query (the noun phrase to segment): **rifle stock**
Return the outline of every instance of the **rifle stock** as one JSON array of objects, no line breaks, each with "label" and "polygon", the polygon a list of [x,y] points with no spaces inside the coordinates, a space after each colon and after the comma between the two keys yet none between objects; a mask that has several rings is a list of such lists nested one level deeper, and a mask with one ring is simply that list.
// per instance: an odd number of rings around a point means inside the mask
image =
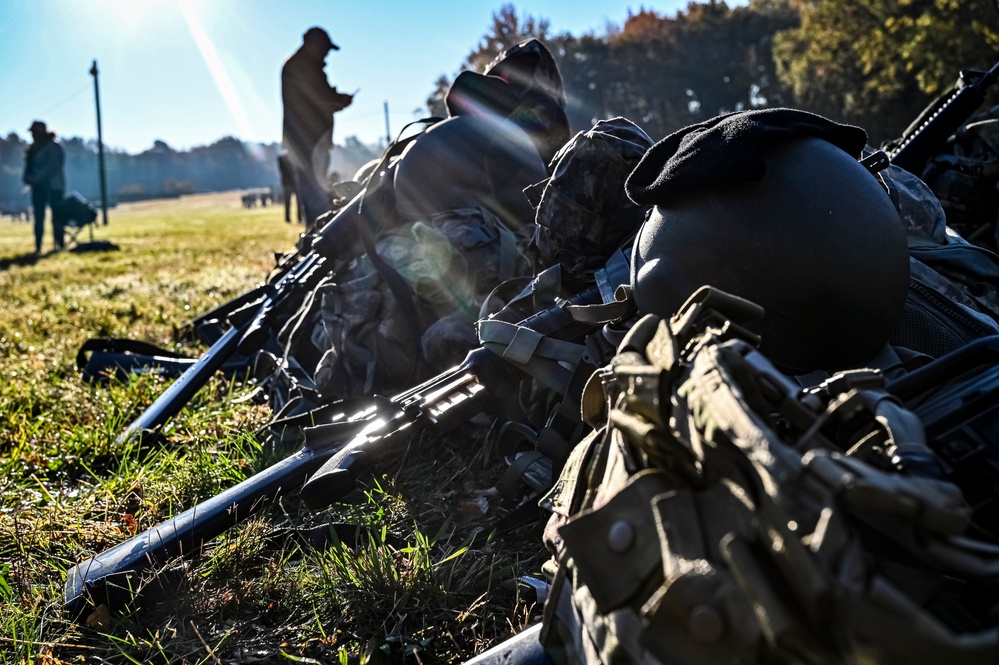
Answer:
[{"label": "rifle stock", "polygon": [[[305,446],[291,456],[214,497],[118,545],[76,565],[68,571],[64,591],[65,608],[74,616],[80,616],[88,598],[115,608],[134,593],[138,574],[150,565],[173,556],[200,551],[203,544],[244,519],[277,496],[302,487],[302,498],[313,504],[340,499],[353,488],[357,478],[376,458],[381,448],[422,426],[452,427],[479,412],[500,381],[515,374],[512,366],[487,348],[472,349],[462,363],[425,382],[390,398],[373,398],[370,406],[350,415],[340,414],[325,424],[305,429]],[[574,322],[563,306],[599,302],[599,289],[595,286],[535,314],[518,324],[542,334],[550,334]],[[232,339],[240,337],[234,328]]]}]

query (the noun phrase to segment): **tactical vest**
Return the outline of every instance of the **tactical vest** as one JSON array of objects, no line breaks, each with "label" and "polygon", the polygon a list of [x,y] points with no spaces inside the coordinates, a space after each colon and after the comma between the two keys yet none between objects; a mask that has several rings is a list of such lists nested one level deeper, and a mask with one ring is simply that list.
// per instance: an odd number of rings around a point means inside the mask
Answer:
[{"label": "tactical vest", "polygon": [[999,549],[994,538],[984,538],[964,497],[927,441],[921,420],[885,389],[879,373],[865,370],[837,374],[814,390],[802,391],[756,350],[757,340],[741,326],[762,313],[749,302],[709,289],[701,289],[669,323],[648,315],[631,330],[611,364],[593,374],[584,393],[583,416],[598,429],[576,448],[544,505],[553,512],[544,539],[554,558],[544,567],[553,580],[541,638],[556,663],[763,663],[776,662],[999,663]]}]

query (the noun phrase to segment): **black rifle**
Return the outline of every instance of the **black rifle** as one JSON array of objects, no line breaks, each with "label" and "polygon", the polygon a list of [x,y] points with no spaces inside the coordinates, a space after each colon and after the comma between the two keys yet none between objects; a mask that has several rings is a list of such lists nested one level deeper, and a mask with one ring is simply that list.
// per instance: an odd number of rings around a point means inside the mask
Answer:
[{"label": "black rifle", "polygon": [[464,665],[554,665],[555,661],[546,653],[539,640],[542,629],[541,624],[537,624],[502,642],[470,660],[465,661]]},{"label": "black rifle", "polygon": [[962,71],[955,90],[948,98],[935,100],[903,133],[902,137],[887,150],[892,164],[919,176],[927,161],[940,150],[947,140],[972,114],[984,102],[986,90],[999,78],[999,61],[986,72],[981,74],[972,82],[968,82],[969,71]]},{"label": "black rifle", "polygon": [[[180,411],[190,398],[236,353],[247,355],[260,351],[282,314],[297,308],[308,294],[345,259],[366,251],[377,268],[382,264],[374,251],[374,236],[392,222],[393,215],[389,212],[390,184],[393,170],[390,164],[418,134],[402,136],[411,125],[437,120],[430,119],[408,124],[400,133],[400,137],[387,148],[364,189],[346,204],[316,231],[303,237],[299,244],[300,260],[289,268],[293,259],[286,256],[279,268],[280,278],[272,283],[264,284],[211,312],[205,316],[225,316],[230,327],[223,332],[225,326],[215,322],[214,340],[209,349],[191,365],[119,436],[119,440],[127,440],[137,435],[155,431]],[[204,326],[206,320],[192,322]]]},{"label": "black rifle", "polygon": [[[999,544],[999,440],[995,437],[999,429],[999,336],[990,336],[972,342],[888,384],[885,389],[900,398],[923,422],[928,442],[934,453],[941,477],[957,485],[973,513],[971,533]],[[918,460],[914,460],[913,467],[919,467]],[[908,459],[900,459],[904,466]]]},{"label": "black rifle", "polygon": [[237,353],[247,355],[261,349],[282,314],[298,307],[304,298],[334,269],[337,257],[350,255],[357,246],[358,234],[367,232],[364,226],[370,222],[361,203],[365,195],[362,191],[311,238],[310,249],[274,283],[266,284],[251,291],[256,297],[228,314],[229,328],[195,361],[120,435],[119,440],[127,440],[137,435],[156,430],[177,414],[202,386]]},{"label": "black rifle", "polygon": [[[454,426],[481,412],[490,399],[503,394],[502,387],[519,376],[513,365],[483,346],[471,351],[460,365],[391,398],[373,398],[369,406],[349,415],[340,414],[324,425],[304,429],[305,446],[292,455],[218,495],[94,557],[77,564],[68,571],[64,594],[67,611],[78,616],[88,596],[113,608],[121,605],[133,595],[137,572],[173,556],[199,551],[203,544],[249,516],[273,498],[301,487],[308,477],[321,469],[309,482],[303,498],[312,503],[337,501],[351,490],[359,473],[378,456],[378,448],[392,443],[422,427],[431,426],[444,429]],[[521,321],[518,325],[546,336],[571,326],[590,327],[576,322],[565,307],[600,302],[599,290],[595,285]]]}]

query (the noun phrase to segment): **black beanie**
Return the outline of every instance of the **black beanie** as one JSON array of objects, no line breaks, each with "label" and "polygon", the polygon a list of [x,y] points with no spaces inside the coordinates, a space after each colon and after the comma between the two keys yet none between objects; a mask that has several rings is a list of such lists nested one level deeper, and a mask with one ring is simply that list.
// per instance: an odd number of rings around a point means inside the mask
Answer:
[{"label": "black beanie", "polygon": [[692,125],[673,133],[650,148],[627,179],[625,186],[629,198],[639,205],[668,205],[670,200],[706,189],[761,180],[765,172],[763,149],[795,138],[814,137],[828,141],[858,159],[867,141],[867,133],[862,128],[837,123],[816,114],[788,108],[777,108],[738,112],[722,115],[702,123]]}]

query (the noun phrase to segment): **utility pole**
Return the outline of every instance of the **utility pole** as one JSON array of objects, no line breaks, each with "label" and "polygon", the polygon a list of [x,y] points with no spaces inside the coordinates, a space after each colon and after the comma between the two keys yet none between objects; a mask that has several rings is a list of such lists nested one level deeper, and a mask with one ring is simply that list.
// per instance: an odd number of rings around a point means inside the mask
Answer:
[{"label": "utility pole", "polygon": [[389,106],[387,100],[384,103],[384,109],[385,123],[386,133],[387,145],[391,145],[392,139],[389,122]]},{"label": "utility pole", "polygon": [[89,72],[94,78],[95,101],[96,105],[99,169],[99,173],[101,194],[102,219],[104,225],[108,225],[108,217],[107,213],[108,205],[103,142],[102,137],[101,109],[99,93],[98,74],[97,63],[95,59]]}]

